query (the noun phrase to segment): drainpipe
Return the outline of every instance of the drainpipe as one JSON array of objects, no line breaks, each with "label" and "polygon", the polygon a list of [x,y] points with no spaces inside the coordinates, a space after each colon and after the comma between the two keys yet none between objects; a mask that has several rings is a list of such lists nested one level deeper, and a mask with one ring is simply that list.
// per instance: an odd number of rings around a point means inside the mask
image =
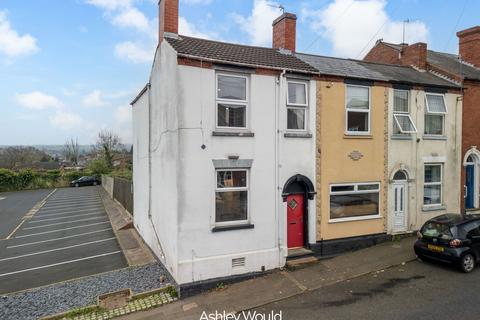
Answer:
[{"label": "drainpipe", "polygon": [[276,81],[276,87],[275,120],[275,186],[275,218],[277,226],[277,243],[279,255],[278,258],[278,264],[279,266],[283,258],[281,248],[281,236],[283,229],[283,224],[280,219],[281,215],[280,213],[281,207],[279,200],[281,198],[280,189],[281,191],[280,182],[280,142],[280,136],[281,132],[280,127],[280,108],[282,107],[283,87],[283,80],[287,70],[283,70]]}]

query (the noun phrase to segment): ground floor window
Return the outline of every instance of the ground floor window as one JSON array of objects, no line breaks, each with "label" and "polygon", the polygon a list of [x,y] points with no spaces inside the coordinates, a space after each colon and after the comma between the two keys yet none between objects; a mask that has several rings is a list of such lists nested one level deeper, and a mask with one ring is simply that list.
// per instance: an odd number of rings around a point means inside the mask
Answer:
[{"label": "ground floor window", "polygon": [[442,191],[443,185],[442,178],[443,180],[442,171],[442,164],[425,164],[424,175],[424,205],[438,205],[442,204]]},{"label": "ground floor window", "polygon": [[216,172],[217,183],[216,190],[216,199],[215,222],[219,223],[240,222],[248,220],[248,171],[244,169],[218,170]]},{"label": "ground floor window", "polygon": [[340,219],[359,218],[371,216],[379,216],[380,183],[352,183],[350,184],[335,184],[330,186],[330,220]]}]

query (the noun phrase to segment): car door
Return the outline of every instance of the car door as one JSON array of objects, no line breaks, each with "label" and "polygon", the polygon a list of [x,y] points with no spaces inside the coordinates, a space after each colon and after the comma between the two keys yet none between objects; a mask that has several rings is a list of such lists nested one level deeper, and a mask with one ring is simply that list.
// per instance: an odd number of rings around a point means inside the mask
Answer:
[{"label": "car door", "polygon": [[479,221],[475,221],[471,223],[466,227],[467,235],[467,239],[471,241],[471,245],[470,246],[473,252],[477,258],[477,261],[480,257],[480,223]]}]

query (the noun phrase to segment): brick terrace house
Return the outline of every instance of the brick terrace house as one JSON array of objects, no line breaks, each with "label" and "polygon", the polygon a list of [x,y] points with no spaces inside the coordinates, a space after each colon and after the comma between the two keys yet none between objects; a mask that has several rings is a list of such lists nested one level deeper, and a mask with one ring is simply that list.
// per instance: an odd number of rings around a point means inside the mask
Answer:
[{"label": "brick terrace house", "polygon": [[463,161],[461,177],[462,194],[461,198],[462,208],[469,212],[479,211],[480,207],[480,153],[478,149],[480,145],[480,132],[479,128],[480,118],[480,25],[456,33],[459,39],[459,55],[433,51],[427,49],[427,43],[416,43],[411,45],[387,43],[379,40],[369,53],[365,56],[364,60],[403,65],[411,65],[423,70],[428,70],[446,79],[460,83],[463,87],[462,147],[462,157]]}]

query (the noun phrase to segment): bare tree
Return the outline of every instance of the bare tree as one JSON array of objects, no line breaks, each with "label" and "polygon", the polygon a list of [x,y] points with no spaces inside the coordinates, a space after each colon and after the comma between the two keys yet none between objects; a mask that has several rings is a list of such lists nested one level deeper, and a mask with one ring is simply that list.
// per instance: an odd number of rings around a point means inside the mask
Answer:
[{"label": "bare tree", "polygon": [[108,166],[111,168],[113,164],[112,161],[114,152],[119,150],[123,148],[120,137],[112,131],[104,130],[99,132],[95,148],[99,152],[100,152]]},{"label": "bare tree", "polygon": [[11,146],[0,150],[0,164],[5,167],[11,169],[15,168],[16,166],[20,166],[32,164],[35,161],[39,161],[43,158],[49,158],[45,153],[33,147],[15,146]]},{"label": "bare tree", "polygon": [[63,150],[63,153],[66,160],[71,162],[74,166],[78,166],[79,155],[79,151],[78,138],[75,139],[71,138],[65,142]]}]

